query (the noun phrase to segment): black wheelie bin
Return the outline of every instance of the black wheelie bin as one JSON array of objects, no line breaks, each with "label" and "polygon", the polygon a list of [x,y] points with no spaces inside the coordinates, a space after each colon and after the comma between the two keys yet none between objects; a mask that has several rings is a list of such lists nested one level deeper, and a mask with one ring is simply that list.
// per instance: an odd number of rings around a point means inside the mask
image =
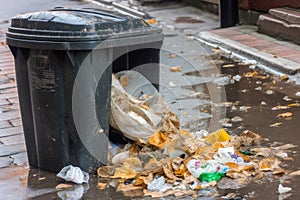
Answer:
[{"label": "black wheelie bin", "polygon": [[99,166],[107,164],[108,147],[111,79],[112,73],[124,70],[135,70],[141,73],[158,88],[160,70],[159,69],[160,50],[163,40],[163,34],[161,29],[150,26],[141,19],[92,9],[74,9],[56,8],[52,10],[23,14],[13,18],[7,33],[7,42],[15,59],[15,67],[22,119],[29,162],[31,167],[57,172],[63,167],[70,164],[81,167],[81,169],[93,174]]}]

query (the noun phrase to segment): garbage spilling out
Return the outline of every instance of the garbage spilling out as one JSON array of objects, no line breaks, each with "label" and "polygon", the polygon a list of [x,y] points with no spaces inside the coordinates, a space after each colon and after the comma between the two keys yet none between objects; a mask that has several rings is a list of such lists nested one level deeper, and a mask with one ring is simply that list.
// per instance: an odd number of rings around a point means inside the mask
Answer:
[{"label": "garbage spilling out", "polygon": [[[195,132],[180,129],[180,124],[178,118],[168,107],[156,89],[146,79],[136,72],[126,71],[117,74],[113,77],[111,111],[111,123],[113,127],[120,131],[127,140],[127,144],[111,144],[109,159],[110,165],[99,167],[97,172],[99,177],[98,189],[104,189],[110,186],[115,187],[118,192],[122,192],[126,196],[149,196],[156,198],[172,195],[176,197],[191,196],[195,198],[199,196],[213,196],[218,195],[218,189],[238,189],[246,186],[253,181],[267,181],[270,176],[282,176],[290,172],[283,168],[283,162],[290,159],[288,150],[296,146],[291,144],[266,146],[265,138],[250,130],[243,131],[239,133],[229,133],[223,128],[212,133],[202,130]],[[291,191],[281,185],[278,190],[280,194]],[[234,121],[241,121],[241,117],[234,117]],[[298,175],[297,171],[293,174]]]}]

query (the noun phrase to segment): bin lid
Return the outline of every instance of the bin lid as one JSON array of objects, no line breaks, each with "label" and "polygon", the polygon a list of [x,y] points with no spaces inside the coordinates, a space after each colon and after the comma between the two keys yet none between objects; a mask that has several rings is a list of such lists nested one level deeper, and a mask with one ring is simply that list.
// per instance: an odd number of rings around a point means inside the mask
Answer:
[{"label": "bin lid", "polygon": [[140,35],[161,34],[162,30],[158,28],[152,27],[143,20],[138,18],[95,10],[87,9],[74,9],[57,8],[47,11],[22,14],[12,18],[11,25],[7,32],[7,45],[27,47],[25,43],[43,43],[44,47],[47,43],[52,47],[55,43],[74,42],[88,43],[106,40],[106,39],[130,37]]}]

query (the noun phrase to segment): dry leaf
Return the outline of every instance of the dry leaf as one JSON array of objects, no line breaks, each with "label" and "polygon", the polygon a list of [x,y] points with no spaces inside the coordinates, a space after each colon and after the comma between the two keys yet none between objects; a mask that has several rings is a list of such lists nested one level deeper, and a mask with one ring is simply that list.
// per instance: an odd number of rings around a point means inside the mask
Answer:
[{"label": "dry leaf", "polygon": [[230,169],[231,170],[237,172],[241,172],[243,170],[244,166],[238,165],[237,163],[231,162],[227,162],[226,164]]},{"label": "dry leaf", "polygon": [[273,170],[281,168],[279,166],[280,161],[278,159],[272,158],[266,158],[262,159],[260,162],[259,160],[258,166],[259,164],[259,169],[262,171],[275,171]]},{"label": "dry leaf", "polygon": [[292,172],[288,175],[293,176],[300,176],[300,170],[298,170],[296,171]]},{"label": "dry leaf", "polygon": [[261,147],[263,148],[253,148],[252,151],[255,152],[256,156],[258,156],[269,157],[271,153],[271,149],[269,148]]},{"label": "dry leaf", "polygon": [[98,182],[97,188],[101,190],[103,190],[107,188],[107,183],[104,183]]},{"label": "dry leaf", "polygon": [[123,88],[127,88],[125,87],[127,86],[129,81],[129,77],[127,76],[121,76],[119,80],[121,85],[122,85]]},{"label": "dry leaf", "polygon": [[300,107],[300,104],[298,103],[292,103],[294,104],[290,104],[287,106],[292,107]]},{"label": "dry leaf", "polygon": [[156,173],[162,172],[163,170],[163,164],[155,160],[157,159],[154,158],[152,159],[150,159],[148,163],[145,164],[144,169],[146,172],[147,173],[151,172]]},{"label": "dry leaf", "polygon": [[223,68],[231,68],[235,66],[235,64],[225,64],[227,65],[222,65]]},{"label": "dry leaf", "polygon": [[73,187],[73,185],[61,183],[62,184],[58,184],[55,188],[55,189],[59,190],[71,188]]},{"label": "dry leaf", "polygon": [[114,167],[108,166],[105,166],[98,168],[97,172],[98,176],[105,178],[107,178],[113,176],[113,175],[115,171],[113,168]]},{"label": "dry leaf", "polygon": [[291,107],[287,106],[282,106],[278,105],[280,106],[276,106],[271,109],[271,110],[275,110],[273,111],[278,110],[288,109]]},{"label": "dry leaf", "polygon": [[144,178],[144,183],[147,185],[153,181],[154,180],[154,176],[153,173],[149,173],[147,177]]},{"label": "dry leaf", "polygon": [[158,24],[158,21],[155,19],[154,18],[146,20],[147,23],[150,24]]},{"label": "dry leaf", "polygon": [[171,141],[168,137],[161,132],[160,131],[156,133],[149,137],[148,141],[149,143],[150,144],[160,149],[164,149]]},{"label": "dry leaf", "polygon": [[274,147],[272,148],[278,151],[279,150],[286,150],[297,147],[296,145],[290,144],[284,144],[286,145],[282,145],[277,147]]},{"label": "dry leaf", "polygon": [[277,115],[277,117],[284,118],[292,117],[294,115],[290,112],[285,112],[287,113],[282,113]]},{"label": "dry leaf", "polygon": [[174,191],[170,190],[167,191],[163,193],[164,192],[151,191],[144,189],[146,190],[143,190],[144,195],[147,196],[151,196],[153,198],[160,198],[174,194]]},{"label": "dry leaf", "polygon": [[180,197],[189,196],[197,194],[197,192],[192,190],[181,190],[179,191],[174,191],[174,196],[176,197]]},{"label": "dry leaf", "polygon": [[260,74],[256,71],[252,71],[254,72],[248,72],[243,74],[244,77],[254,77],[259,75]]},{"label": "dry leaf", "polygon": [[277,168],[271,173],[274,175],[279,175],[287,173],[285,172],[287,171],[281,168]]},{"label": "dry leaf", "polygon": [[258,180],[263,178],[264,174],[261,172],[257,174],[254,178],[254,180]]},{"label": "dry leaf", "polygon": [[126,196],[134,197],[135,196],[139,196],[143,195],[143,193],[144,187],[140,186],[135,186],[132,184],[127,184],[127,185],[123,183],[119,184],[119,185],[117,189],[117,192],[121,192]]},{"label": "dry leaf", "polygon": [[172,72],[181,72],[182,70],[180,66],[174,66],[176,67],[171,67],[168,69]]},{"label": "dry leaf", "polygon": [[178,170],[183,163],[183,159],[179,157],[175,157],[172,161],[172,167],[174,170]]},{"label": "dry leaf", "polygon": [[277,122],[268,126],[273,127],[278,127],[283,124],[281,122]]},{"label": "dry leaf", "polygon": [[290,78],[289,77],[288,75],[284,75],[280,77],[280,80],[282,81],[286,81]]},{"label": "dry leaf", "polygon": [[129,168],[129,169],[127,168],[122,167],[115,169],[115,172],[113,176],[110,177],[113,178],[117,178],[130,179],[135,178],[138,174],[137,172]]}]

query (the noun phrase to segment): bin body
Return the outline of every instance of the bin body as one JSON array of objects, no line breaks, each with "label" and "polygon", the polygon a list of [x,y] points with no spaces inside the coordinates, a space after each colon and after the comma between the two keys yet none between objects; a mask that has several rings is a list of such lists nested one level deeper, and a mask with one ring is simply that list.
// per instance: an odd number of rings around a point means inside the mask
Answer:
[{"label": "bin body", "polygon": [[[54,172],[58,172],[62,167],[71,164],[93,174],[99,166],[107,164],[110,103],[111,77],[112,73],[127,69],[134,69],[138,65],[137,69],[154,83],[159,83],[159,53],[163,38],[161,30],[151,27],[139,19],[91,10],[74,10],[61,8],[48,11],[19,15],[12,19],[12,23],[7,33],[7,42],[14,56],[19,98],[27,151],[30,166]],[[143,66],[151,65],[152,69]]]}]

